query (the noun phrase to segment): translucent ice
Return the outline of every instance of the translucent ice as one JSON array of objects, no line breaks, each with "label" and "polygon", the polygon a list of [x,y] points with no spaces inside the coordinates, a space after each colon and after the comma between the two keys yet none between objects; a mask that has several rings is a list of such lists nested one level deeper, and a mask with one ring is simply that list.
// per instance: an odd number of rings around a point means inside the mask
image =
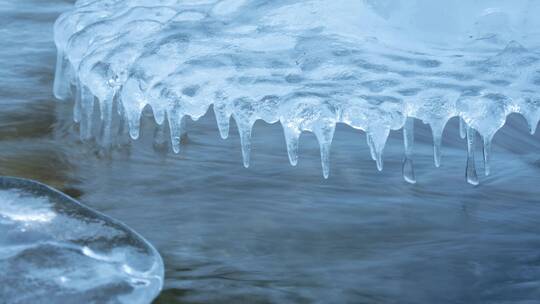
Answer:
[{"label": "translucent ice", "polygon": [[[101,122],[101,143],[110,143],[112,121],[117,107],[120,118],[125,120],[132,138],[139,137],[141,113],[146,106],[151,106],[157,125],[167,123],[173,150],[179,152],[184,117],[199,118],[212,106],[222,138],[228,136],[230,116],[235,119],[240,135],[244,165],[249,166],[251,129],[255,121],[278,122],[283,126],[290,162],[296,165],[299,135],[305,131],[313,132],[319,140],[324,177],[329,175],[329,153],[336,123],[343,123],[366,132],[371,153],[380,171],[383,167],[383,151],[390,131],[403,128],[408,121],[420,120],[431,125],[434,145],[434,164],[441,164],[441,141],[444,128],[450,118],[460,116],[462,136],[468,135],[469,151],[474,151],[474,135],[478,132],[484,145],[485,167],[488,175],[491,140],[510,113],[520,113],[526,118],[533,133],[540,118],[540,101],[535,92],[540,85],[540,18],[540,2],[533,0],[434,1],[430,0],[290,0],[283,1],[206,0],[79,0],[72,10],[62,15],[55,24],[55,41],[59,52],[54,92],[61,100],[73,94],[75,101],[75,119],[81,123],[81,136],[89,139],[95,99],[99,103]],[[404,179],[409,182],[415,182],[412,158],[413,122],[405,130]],[[469,155],[466,178],[470,183],[477,184],[473,155]]]},{"label": "translucent ice", "polygon": [[0,291],[3,303],[148,303],[160,292],[163,281],[163,266],[161,258],[155,249],[140,236],[122,224],[83,206],[63,194],[44,185],[26,180],[1,177],[0,184]]}]

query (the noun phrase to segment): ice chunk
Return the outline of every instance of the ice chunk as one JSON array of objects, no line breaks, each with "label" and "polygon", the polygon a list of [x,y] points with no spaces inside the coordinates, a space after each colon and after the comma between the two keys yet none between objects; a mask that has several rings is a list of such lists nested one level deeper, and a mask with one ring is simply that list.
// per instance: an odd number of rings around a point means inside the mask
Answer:
[{"label": "ice chunk", "polygon": [[[540,118],[540,100],[535,94],[540,84],[540,22],[536,16],[540,13],[540,4],[529,0],[436,1],[424,0],[315,0],[265,1],[225,0],[128,0],[120,1],[104,0],[84,1],[78,0],[72,10],[62,15],[55,24],[55,40],[58,50],[58,62],[54,90],[57,98],[67,98],[70,88],[75,88],[76,110],[75,120],[80,121],[82,138],[91,138],[94,97],[100,104],[103,144],[110,143],[111,110],[116,102],[134,140],[139,136],[141,113],[146,106],[151,106],[157,124],[168,123],[173,152],[179,152],[183,118],[190,117],[195,120],[212,106],[222,138],[228,137],[231,116],[238,127],[244,166],[249,167],[252,127],[257,120],[282,123],[290,163],[296,165],[299,136],[304,131],[315,133],[319,140],[324,178],[329,176],[330,150],[335,124],[344,123],[366,132],[368,145],[379,170],[383,169],[383,152],[389,132],[403,128],[407,119],[418,119],[430,125],[433,134],[434,162],[437,167],[441,164],[443,130],[451,117],[460,116],[460,136],[479,134],[483,138],[485,170],[489,174],[490,142],[510,113],[519,113],[526,118],[533,133]],[[406,155],[404,166],[406,180],[413,182],[412,159],[413,128],[405,129]]]},{"label": "ice chunk", "polygon": [[157,251],[139,235],[121,223],[87,208],[63,194],[42,184],[27,180],[3,177],[0,180],[0,273],[0,293],[4,303],[148,303],[159,293],[162,287],[164,273],[162,260]]}]

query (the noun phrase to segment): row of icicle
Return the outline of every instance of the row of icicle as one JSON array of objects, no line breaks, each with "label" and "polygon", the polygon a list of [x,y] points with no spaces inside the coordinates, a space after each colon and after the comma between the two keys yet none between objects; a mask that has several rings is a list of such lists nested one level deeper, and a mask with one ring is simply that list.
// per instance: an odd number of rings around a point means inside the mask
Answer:
[{"label": "row of icicle", "polygon": [[[89,140],[92,136],[95,97],[83,89],[76,87],[75,102],[73,114],[74,121],[79,124],[80,136],[82,140]],[[403,179],[408,183],[415,184],[417,180],[415,174],[413,160],[414,132],[414,117],[407,117],[402,129],[404,146],[404,156],[402,166]],[[479,185],[479,180],[475,165],[475,146],[476,130],[466,124],[463,119],[459,117],[459,134],[462,139],[466,139],[467,145],[467,159],[465,176],[468,183],[472,185]],[[101,145],[109,150],[112,140],[111,130],[113,117],[113,104],[100,103],[101,137]],[[179,124],[175,124],[169,120],[167,120],[170,131],[171,148],[174,153],[180,153],[181,138],[187,131],[185,127],[185,115]],[[323,175],[325,179],[329,177],[330,150],[333,134],[333,130],[329,137],[325,139],[317,136],[320,147],[321,160]],[[251,135],[251,127],[244,128],[238,127],[242,150],[243,164],[247,169],[250,165]],[[299,135],[290,135],[287,127],[283,127],[290,164],[296,167],[298,160],[298,149]],[[129,136],[134,140],[138,139],[140,125],[130,126],[124,117],[125,113],[121,104],[116,102],[118,115],[123,118],[118,132]],[[377,149],[371,135],[366,133],[367,143],[370,149],[371,158],[375,161],[378,170],[383,171],[383,160],[382,156],[384,147]],[[491,140],[483,137],[483,153],[484,171],[486,176],[490,174],[490,162]],[[219,114],[214,107],[214,113],[218,122],[218,127],[221,138],[227,139],[229,134],[229,117],[218,119]],[[433,142],[433,150],[434,166],[439,167],[441,163],[441,139],[434,135]],[[165,120],[159,120],[157,135],[161,141],[165,141]],[[87,98],[86,102],[81,100]],[[88,98],[92,100],[88,103]]]}]

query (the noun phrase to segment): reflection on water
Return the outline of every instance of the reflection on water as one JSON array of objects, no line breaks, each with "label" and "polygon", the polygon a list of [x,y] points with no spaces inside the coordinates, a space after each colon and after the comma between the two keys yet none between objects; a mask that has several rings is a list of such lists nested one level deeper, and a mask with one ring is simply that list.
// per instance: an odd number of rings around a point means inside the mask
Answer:
[{"label": "reflection on water", "polygon": [[51,26],[57,14],[68,5],[67,1],[0,0],[0,107],[0,174],[34,178],[65,190],[87,204],[128,224],[156,246],[165,260],[166,274],[165,288],[157,303],[311,302],[414,303],[505,303],[540,299],[540,167],[540,134],[528,136],[526,122],[519,116],[510,116],[507,125],[495,136],[491,176],[482,178],[480,187],[471,187],[464,180],[465,142],[459,138],[456,119],[446,128],[442,168],[433,168],[430,131],[417,121],[415,163],[418,185],[405,184],[401,177],[402,144],[400,131],[392,134],[385,152],[385,170],[379,173],[370,157],[364,134],[344,126],[338,127],[332,151],[332,168],[330,180],[322,180],[318,147],[314,135],[303,134],[298,167],[289,167],[280,125],[255,125],[251,168],[243,169],[237,133],[233,129],[229,140],[220,140],[212,114],[196,122],[188,122],[189,134],[182,152],[175,156],[154,140],[154,126],[148,117],[144,119],[141,139],[117,149],[109,156],[105,156],[92,144],[78,141],[78,128],[71,123],[71,103],[56,103],[51,96],[52,79],[55,56]]}]

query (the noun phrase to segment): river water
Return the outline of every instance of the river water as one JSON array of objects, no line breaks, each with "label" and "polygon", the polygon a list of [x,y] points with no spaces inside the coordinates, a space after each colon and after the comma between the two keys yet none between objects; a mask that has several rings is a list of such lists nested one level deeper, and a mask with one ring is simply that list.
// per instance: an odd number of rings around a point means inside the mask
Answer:
[{"label": "river water", "polygon": [[239,139],[233,123],[229,140],[221,140],[211,112],[196,122],[188,121],[188,135],[180,154],[174,155],[163,145],[154,141],[155,129],[150,117],[144,117],[141,138],[133,143],[128,140],[110,154],[104,153],[92,142],[81,142],[78,138],[78,126],[72,123],[72,103],[55,101],[51,93],[56,54],[52,38],[52,25],[58,14],[69,7],[71,1],[49,0],[0,0],[0,174],[36,179],[56,187],[92,207],[124,222],[147,238],[162,254],[166,270],[165,288],[155,303],[539,303],[540,295],[540,134],[529,135],[525,119],[513,114],[494,139],[492,173],[489,177],[480,176],[481,186],[473,187],[464,181],[466,143],[459,136],[457,119],[453,119],[444,132],[442,168],[433,168],[430,129],[416,121],[415,167],[418,183],[413,186],[402,181],[401,172],[403,147],[401,132],[392,132],[385,153],[385,169],[379,173],[370,157],[364,133],[344,126],[338,126],[332,149],[330,179],[322,178],[317,141],[312,134],[304,134],[301,139],[299,165],[289,166],[281,126],[258,122],[254,129],[251,168],[242,167]]}]

